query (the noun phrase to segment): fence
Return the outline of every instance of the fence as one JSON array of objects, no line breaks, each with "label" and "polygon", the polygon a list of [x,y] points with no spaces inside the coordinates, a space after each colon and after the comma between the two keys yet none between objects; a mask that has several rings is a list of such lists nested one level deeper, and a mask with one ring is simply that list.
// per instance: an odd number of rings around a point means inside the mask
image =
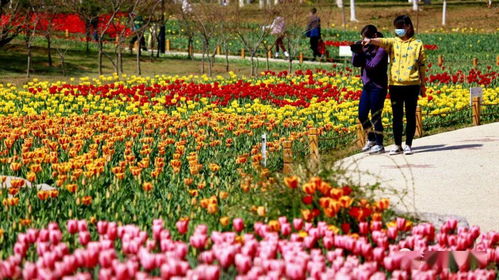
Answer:
[{"label": "fence", "polygon": [[[319,137],[319,130],[316,128],[310,128],[307,134],[308,135],[309,157],[308,162],[311,170],[318,170],[320,163],[320,157],[318,141]],[[472,111],[471,118],[471,123],[475,126],[481,125],[481,117],[486,115],[482,113],[482,107],[495,106],[499,106],[498,104],[482,104],[482,101],[480,97],[475,97],[472,99],[471,110]],[[283,173],[288,175],[292,172],[293,156],[292,148],[293,144],[292,141],[285,141],[283,144]],[[418,106],[416,112],[416,137],[421,137],[424,135],[423,126],[423,115],[421,107]],[[359,147],[365,146],[366,134],[360,122],[356,126],[356,131],[350,134],[356,134],[356,139],[355,143]],[[437,114],[427,114],[432,116],[447,115],[469,109],[469,107],[457,111]],[[329,140],[336,139],[340,137],[345,137],[345,135],[332,138],[322,138],[322,140]]]}]

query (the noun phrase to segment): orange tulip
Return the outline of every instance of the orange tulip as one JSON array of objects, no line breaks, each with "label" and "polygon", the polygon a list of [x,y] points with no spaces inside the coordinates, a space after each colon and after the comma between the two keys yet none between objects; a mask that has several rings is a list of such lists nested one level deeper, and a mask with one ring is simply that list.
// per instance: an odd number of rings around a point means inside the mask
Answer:
[{"label": "orange tulip", "polygon": [[221,225],[223,226],[227,226],[228,225],[230,221],[229,217],[225,216],[221,218],[220,217],[220,221],[219,219]]},{"label": "orange tulip", "polygon": [[150,182],[145,182],[144,184],[143,182],[142,189],[147,192],[152,190],[153,188],[153,184]]},{"label": "orange tulip", "polygon": [[288,177],[284,178],[284,181],[287,187],[293,189],[297,188],[299,184],[300,179],[296,176],[290,176],[292,177]]},{"label": "orange tulip", "polygon": [[26,179],[31,182],[35,182],[36,180],[36,173],[34,172],[30,172],[26,175]]},{"label": "orange tulip", "polygon": [[84,196],[81,201],[82,203],[83,204],[88,206],[89,205],[92,203],[92,197],[90,196]]},{"label": "orange tulip", "polygon": [[75,193],[77,191],[78,187],[76,184],[68,184],[67,186],[66,184],[66,188],[65,186],[66,190],[67,190],[72,193]]},{"label": "orange tulip", "polygon": [[311,183],[307,183],[302,186],[302,190],[306,193],[311,195],[315,193],[315,185]]},{"label": "orange tulip", "polygon": [[209,214],[213,214],[217,212],[218,212],[218,205],[216,204],[211,203],[209,204],[208,205],[207,210]]}]

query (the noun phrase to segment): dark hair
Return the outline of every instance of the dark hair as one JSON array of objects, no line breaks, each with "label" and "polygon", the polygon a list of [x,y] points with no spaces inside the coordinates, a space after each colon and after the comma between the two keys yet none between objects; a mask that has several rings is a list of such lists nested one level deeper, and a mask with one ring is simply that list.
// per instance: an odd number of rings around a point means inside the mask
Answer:
[{"label": "dark hair", "polygon": [[376,26],[372,25],[367,25],[363,27],[360,33],[363,37],[370,38],[374,38],[375,36],[378,32]]},{"label": "dark hair", "polygon": [[317,13],[317,9],[315,7],[310,10],[312,14],[316,14]]},{"label": "dark hair", "polygon": [[376,37],[378,38],[382,38],[385,36],[380,32],[376,32]]},{"label": "dark hair", "polygon": [[396,17],[393,23],[396,29],[397,28],[404,28],[408,27],[407,34],[405,35],[409,38],[413,37],[415,33],[413,24],[409,16],[405,15],[400,16]]}]

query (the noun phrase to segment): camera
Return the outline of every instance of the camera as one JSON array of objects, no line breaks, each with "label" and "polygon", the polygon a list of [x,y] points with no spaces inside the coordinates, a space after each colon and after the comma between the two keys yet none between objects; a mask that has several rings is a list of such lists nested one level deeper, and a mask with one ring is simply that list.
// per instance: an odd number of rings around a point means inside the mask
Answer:
[{"label": "camera", "polygon": [[354,53],[362,53],[363,51],[363,46],[361,42],[362,41],[358,41],[354,43],[355,44],[350,45],[351,51]]}]

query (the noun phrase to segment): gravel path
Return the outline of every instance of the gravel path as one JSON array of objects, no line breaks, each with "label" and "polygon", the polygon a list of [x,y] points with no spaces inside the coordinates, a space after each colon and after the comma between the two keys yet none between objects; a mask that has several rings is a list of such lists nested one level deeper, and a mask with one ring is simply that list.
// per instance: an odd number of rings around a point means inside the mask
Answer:
[{"label": "gravel path", "polygon": [[[406,156],[402,155],[390,156],[386,153],[382,155],[374,155],[358,154],[345,159],[339,164],[347,170],[347,177],[354,183],[363,185],[376,183],[380,183],[384,190],[383,196],[391,198],[392,202],[397,208],[411,211],[460,216],[466,219],[470,225],[478,225],[484,230],[494,230],[499,231],[499,122],[486,125],[472,127],[421,138],[414,141],[413,146],[414,154]],[[406,197],[392,191],[406,192]]]}]

